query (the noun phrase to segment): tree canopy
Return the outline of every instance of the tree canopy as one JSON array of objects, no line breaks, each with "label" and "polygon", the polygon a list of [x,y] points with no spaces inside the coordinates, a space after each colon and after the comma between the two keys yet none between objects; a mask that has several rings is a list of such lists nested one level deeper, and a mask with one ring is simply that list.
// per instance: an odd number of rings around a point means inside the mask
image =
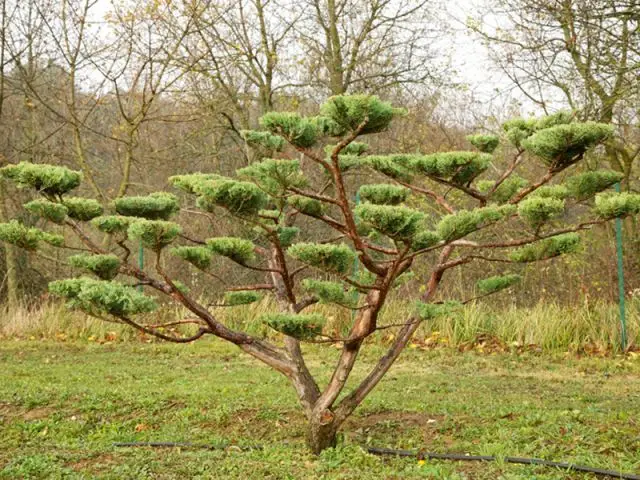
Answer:
[{"label": "tree canopy", "polygon": [[[355,143],[359,137],[383,131],[405,111],[368,94],[329,97],[315,117],[293,112],[271,112],[260,120],[264,130],[244,134],[248,143],[281,152],[283,158],[265,157],[226,177],[214,172],[185,173],[168,179],[178,193],[158,192],[143,196],[124,196],[105,206],[89,198],[66,197],[80,183],[81,173],[52,165],[22,163],[3,168],[1,175],[39,196],[24,207],[59,229],[62,225],[84,252],[68,257],[71,266],[94,276],[54,281],[49,291],[67,300],[70,307],[126,324],[164,340],[188,343],[208,334],[226,340],[287,376],[292,382],[310,423],[310,447],[317,452],[334,444],[337,430],[386,373],[422,322],[449,313],[470,299],[436,299],[446,271],[474,263],[509,269],[477,282],[478,298],[513,288],[519,283],[518,265],[546,260],[578,250],[581,231],[612,219],[640,213],[640,194],[604,192],[621,178],[608,170],[560,176],[583,159],[586,153],[611,138],[610,125],[576,121],[574,116],[564,114],[534,119],[519,119],[504,123],[502,136],[475,135],[468,140],[479,151],[423,152],[366,155],[364,144]],[[238,284],[227,278],[221,298],[211,303],[191,295],[183,274],[171,275],[165,265],[170,261],[183,261],[215,277],[219,261],[230,261],[266,279],[262,284]],[[234,308],[260,301],[266,295],[276,300],[274,309],[260,318],[274,333],[266,338],[229,327],[219,318],[216,308]],[[382,328],[398,329],[387,354],[381,357],[374,369],[342,397],[363,342]],[[13,221],[0,224],[0,239],[31,251],[67,246],[65,237]],[[379,312],[408,277],[424,286],[412,315],[397,326],[378,325]],[[339,345],[340,355],[330,381],[322,389],[306,367],[299,342]],[[180,329],[169,332],[144,317],[166,302],[181,305],[193,317]],[[326,320],[313,306],[318,303],[330,303],[354,312],[349,331],[341,338],[325,330]],[[212,221],[212,237],[196,239],[189,231],[189,214],[205,215]],[[234,236],[215,236],[215,223],[222,214],[234,219],[238,234]],[[145,269],[130,261],[131,249],[139,243],[150,252],[153,261]],[[498,152],[511,158],[502,172],[489,168]],[[535,177],[520,167],[525,161],[536,165],[540,173]],[[100,239],[106,233],[117,247],[108,249]],[[580,210],[580,220],[568,213]],[[357,191],[363,203],[353,202]]]}]

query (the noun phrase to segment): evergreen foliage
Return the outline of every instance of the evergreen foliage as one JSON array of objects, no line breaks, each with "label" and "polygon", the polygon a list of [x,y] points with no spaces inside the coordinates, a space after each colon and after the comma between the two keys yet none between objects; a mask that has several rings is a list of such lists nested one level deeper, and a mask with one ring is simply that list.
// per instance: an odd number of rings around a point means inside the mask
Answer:
[{"label": "evergreen foliage", "polygon": [[352,290],[345,290],[345,286],[341,283],[329,281],[310,279],[303,279],[302,284],[303,288],[316,296],[321,303],[333,303],[345,306],[353,306],[354,302]]},{"label": "evergreen foliage", "polygon": [[249,240],[233,237],[218,237],[209,239],[206,241],[207,247],[214,253],[226,257],[239,264],[244,265],[255,259],[255,245]]},{"label": "evergreen foliage", "polygon": [[596,170],[572,176],[568,178],[565,182],[570,193],[576,200],[581,201],[591,198],[596,194],[612,186],[622,180],[624,174],[609,170]]},{"label": "evergreen foliage", "polygon": [[317,200],[300,195],[292,195],[287,198],[288,203],[294,208],[304,214],[313,217],[318,217],[324,215],[325,207],[323,203]]},{"label": "evergreen foliage", "polygon": [[258,216],[265,218],[267,218],[274,221],[278,221],[282,213],[280,210],[273,209],[269,210],[265,209],[258,212]]},{"label": "evergreen foliage", "polygon": [[[528,184],[527,180],[517,175],[513,174],[502,182],[490,196],[490,200],[500,204],[508,202],[514,195]],[[477,186],[478,190],[484,193],[489,192],[491,188],[495,185],[495,181],[485,180],[477,181]]]},{"label": "evergreen foliage", "polygon": [[302,262],[323,270],[340,274],[345,274],[349,272],[353,264],[356,257],[354,251],[345,244],[336,245],[332,244],[300,243],[296,243],[287,249],[288,254]]},{"label": "evergreen foliage", "polygon": [[357,155],[347,154],[340,154],[338,158],[338,167],[343,173],[365,165],[361,157]]},{"label": "evergreen foliage", "polygon": [[503,125],[503,129],[506,133],[507,139],[514,145],[519,148],[523,147],[523,142],[537,131],[560,125],[570,124],[575,119],[572,112],[561,111],[554,114],[537,118],[526,119],[518,118],[507,121]]},{"label": "evergreen foliage", "polygon": [[410,171],[405,168],[399,160],[403,160],[407,156],[381,155],[369,155],[364,157],[360,157],[357,161],[359,165],[366,166],[390,178],[407,182],[411,181],[412,177]]},{"label": "evergreen foliage", "polygon": [[68,258],[69,264],[77,268],[81,268],[90,271],[103,280],[111,280],[117,276],[121,261],[116,255],[110,254],[79,254]]},{"label": "evergreen foliage", "polygon": [[50,232],[40,231],[40,237],[42,241],[56,247],[62,247],[64,244],[64,238],[62,235],[49,233]]},{"label": "evergreen foliage", "polygon": [[395,116],[404,114],[406,110],[394,108],[390,103],[381,101],[377,96],[365,95],[337,95],[329,98],[321,107],[321,114],[332,120],[339,128],[345,132],[351,132],[356,130],[360,126],[364,124],[360,131],[361,134],[367,134],[380,132],[386,129]]},{"label": "evergreen foliage", "polygon": [[298,227],[290,226],[278,226],[277,231],[279,242],[282,247],[287,247],[291,245],[298,234],[299,234],[300,230]]},{"label": "evergreen foliage", "polygon": [[564,200],[560,200],[555,198],[533,197],[526,198],[519,203],[518,208],[519,216],[527,222],[531,227],[535,229],[551,219],[560,215],[564,212],[565,205]]},{"label": "evergreen foliage", "polygon": [[[364,154],[368,150],[369,146],[367,143],[354,141],[347,145],[341,150],[340,155],[351,156],[358,156]],[[330,144],[325,146],[324,150],[327,155],[330,155],[337,145],[335,144]]]},{"label": "evergreen foliage", "polygon": [[536,119],[527,119],[517,118],[508,121],[503,124],[502,127],[505,132],[507,138],[512,144],[518,148],[521,148],[522,142],[534,133],[536,129]]},{"label": "evergreen foliage", "polygon": [[30,251],[34,251],[38,248],[41,241],[60,248],[64,243],[64,237],[60,235],[48,233],[38,229],[27,227],[16,220],[12,220],[7,223],[0,223],[0,241],[12,244]]},{"label": "evergreen foliage", "polygon": [[568,124],[572,123],[575,118],[573,113],[569,111],[560,111],[556,113],[551,115],[541,117],[535,121],[534,127],[536,131],[555,126],[559,125]]},{"label": "evergreen foliage", "polygon": [[150,220],[167,220],[175,213],[179,210],[179,206],[177,197],[171,193],[163,192],[156,192],[146,196],[135,196],[119,198],[114,201],[114,205],[117,213],[124,216],[130,216],[144,218]]},{"label": "evergreen foliage", "polygon": [[270,132],[265,131],[243,130],[240,133],[247,144],[252,147],[261,147],[270,151],[280,151],[283,149],[285,141],[281,136],[271,134]]},{"label": "evergreen foliage", "polygon": [[127,232],[130,239],[141,241],[144,247],[157,251],[165,247],[175,240],[177,236],[181,233],[182,228],[176,223],[159,220],[135,219],[129,226]]},{"label": "evergreen foliage", "polygon": [[354,210],[355,215],[363,221],[369,224],[379,232],[389,237],[396,239],[405,239],[413,236],[424,218],[424,214],[416,210],[402,206],[380,205],[368,204],[364,203],[357,206]]},{"label": "evergreen foliage", "polygon": [[104,216],[97,217],[91,220],[91,224],[96,228],[101,231],[108,234],[126,234],[130,224],[137,219],[134,217],[128,217],[117,215],[110,215]]},{"label": "evergreen foliage", "polygon": [[60,196],[78,187],[82,179],[81,172],[71,170],[65,167],[46,164],[35,164],[28,162],[20,162],[19,164],[6,166],[0,169],[0,174],[2,177],[12,181],[20,187],[29,187],[50,196]]},{"label": "evergreen foliage", "polygon": [[592,122],[580,123],[562,124],[539,130],[522,142],[522,147],[530,153],[541,159],[545,165],[553,171],[560,171],[578,161],[587,150],[609,138],[613,133],[613,126]]},{"label": "evergreen foliage", "polygon": [[309,119],[316,127],[319,136],[325,136],[339,137],[345,134],[344,130],[337,124],[332,120],[325,116],[319,115],[317,116],[309,117]]},{"label": "evergreen foliage", "polygon": [[171,249],[171,253],[192,264],[198,269],[205,270],[209,268],[211,264],[213,255],[212,251],[208,248],[204,246],[179,246]]},{"label": "evergreen foliage", "polygon": [[68,210],[68,216],[76,220],[85,222],[93,219],[103,214],[104,210],[101,204],[97,200],[93,199],[78,197],[65,197],[62,203]]},{"label": "evergreen foliage", "polygon": [[535,190],[529,194],[529,197],[552,198],[563,200],[567,198],[570,193],[567,187],[563,185],[544,185]]},{"label": "evergreen foliage", "polygon": [[369,185],[362,185],[359,190],[360,197],[363,201],[379,205],[397,205],[405,201],[410,193],[410,189],[400,186],[385,184],[373,184]]},{"label": "evergreen foliage", "polygon": [[490,154],[494,152],[498,146],[500,141],[499,137],[495,135],[485,134],[477,134],[473,135],[470,135],[466,137],[469,142],[481,152]]},{"label": "evergreen foliage", "polygon": [[437,225],[436,229],[438,234],[443,241],[450,242],[462,238],[486,225],[496,222],[515,212],[516,207],[512,205],[507,205],[503,206],[493,206],[460,211],[457,213],[444,216]]},{"label": "evergreen foliage", "polygon": [[580,238],[578,234],[574,233],[567,233],[547,238],[542,240],[515,250],[510,253],[509,258],[515,262],[525,263],[548,259],[561,255],[576,252],[580,244]]},{"label": "evergreen foliage", "polygon": [[267,195],[257,186],[254,183],[234,180],[224,177],[220,177],[212,180],[190,180],[181,179],[177,181],[182,185],[189,184],[190,186],[198,196],[197,203],[198,207],[209,212],[215,212],[215,207],[225,208],[231,213],[235,215],[256,215],[259,211],[265,207],[268,201]]},{"label": "evergreen foliage", "polygon": [[260,317],[261,321],[273,329],[286,335],[301,340],[310,340],[321,334],[326,321],[322,315],[318,314],[298,314],[275,313],[264,315]]},{"label": "evergreen foliage", "polygon": [[629,215],[634,215],[640,213],[640,194],[630,193],[626,192],[620,193],[615,193],[611,192],[597,195],[595,199],[595,205],[594,210],[596,214],[602,218],[607,219],[622,217]]},{"label": "evergreen foliage", "polygon": [[189,194],[198,194],[197,190],[198,186],[209,181],[224,179],[226,178],[217,174],[196,172],[198,173],[171,176],[168,180],[174,187]]},{"label": "evergreen foliage", "polygon": [[520,275],[514,274],[506,274],[508,275],[494,276],[481,280],[477,282],[477,287],[480,292],[481,293],[486,295],[495,293],[508,288],[520,282],[522,278]]},{"label": "evergreen foliage", "polygon": [[65,221],[68,211],[68,210],[64,205],[46,200],[38,199],[39,200],[34,200],[24,204],[24,208],[33,214],[57,224],[61,224]]},{"label": "evergreen foliage", "polygon": [[435,232],[427,230],[422,230],[414,235],[411,246],[414,251],[416,251],[424,249],[429,248],[437,244],[442,240],[439,234]]},{"label": "evergreen foliage", "polygon": [[257,292],[253,291],[232,291],[224,293],[224,306],[237,306],[250,304],[258,301],[262,299],[262,295]]},{"label": "evergreen foliage", "polygon": [[302,148],[308,148],[313,146],[317,141],[322,132],[323,128],[319,127],[318,122],[313,119],[301,117],[298,113],[292,112],[268,112],[260,118],[260,124],[270,132],[281,136],[287,139],[292,145]]},{"label": "evergreen foliage", "polygon": [[134,288],[112,281],[96,280],[84,277],[49,282],[49,290],[52,294],[69,299],[67,303],[69,308],[76,308],[92,315],[102,316],[104,314],[127,318],[137,314],[150,312],[158,308],[154,299],[139,292]]},{"label": "evergreen foliage", "polygon": [[453,152],[441,152],[428,155],[414,157],[412,165],[416,170],[428,176],[433,176],[443,178],[450,178],[453,183],[460,184],[467,184],[487,169],[492,159],[491,155],[486,153],[476,152],[455,151]]},{"label": "evergreen foliage", "polygon": [[449,315],[454,311],[462,306],[461,302],[449,301],[441,303],[425,303],[418,301],[416,304],[417,313],[419,318],[424,321],[434,319],[438,317]]},{"label": "evergreen foliage", "polygon": [[293,187],[297,188],[301,188],[307,185],[307,180],[300,169],[300,164],[298,160],[278,159],[264,159],[261,161],[237,170],[237,174],[242,177],[247,177],[253,180],[263,190],[269,194],[277,196],[282,194],[288,189]]}]

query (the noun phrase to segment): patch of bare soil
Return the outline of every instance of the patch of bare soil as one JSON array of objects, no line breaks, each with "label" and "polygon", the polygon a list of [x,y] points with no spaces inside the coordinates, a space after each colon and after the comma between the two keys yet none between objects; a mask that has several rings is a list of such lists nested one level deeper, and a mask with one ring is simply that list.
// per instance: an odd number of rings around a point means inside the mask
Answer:
[{"label": "patch of bare soil", "polygon": [[431,415],[423,413],[396,411],[384,411],[371,414],[364,417],[354,416],[347,420],[346,425],[351,428],[370,428],[382,424],[388,425],[389,424],[400,425],[403,427],[425,427],[437,424],[444,418],[440,415]]}]

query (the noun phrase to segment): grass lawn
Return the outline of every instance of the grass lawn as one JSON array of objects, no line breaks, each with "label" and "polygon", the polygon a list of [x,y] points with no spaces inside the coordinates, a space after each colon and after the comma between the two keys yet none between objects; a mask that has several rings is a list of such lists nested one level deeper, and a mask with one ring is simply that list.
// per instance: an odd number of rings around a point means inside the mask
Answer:
[{"label": "grass lawn", "polygon": [[[527,456],[566,461],[631,472],[640,472],[640,359],[554,357],[533,355],[460,353],[447,349],[428,350],[409,349],[388,375],[345,426],[342,446],[315,458],[304,449],[305,425],[292,391],[285,379],[233,348],[212,340],[184,346],[156,344],[122,343],[108,345],[14,341],[0,342],[0,478],[63,478],[162,479],[185,478],[299,479],[422,478],[471,479],[583,479],[596,477],[547,468],[502,464],[435,462],[375,457],[364,453],[358,445],[507,456]],[[243,452],[233,448],[219,451],[176,449],[114,449],[113,441],[181,441],[265,446],[262,450]],[[310,349],[312,371],[327,373],[338,350]],[[382,347],[369,346],[355,375],[360,377]]]}]

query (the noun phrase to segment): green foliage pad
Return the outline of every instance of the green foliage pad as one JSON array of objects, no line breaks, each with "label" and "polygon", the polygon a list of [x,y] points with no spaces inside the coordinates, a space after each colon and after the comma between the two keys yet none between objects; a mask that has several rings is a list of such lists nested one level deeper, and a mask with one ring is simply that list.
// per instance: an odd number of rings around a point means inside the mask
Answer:
[{"label": "green foliage pad", "polygon": [[285,138],[293,145],[302,148],[308,148],[313,146],[316,142],[321,133],[317,123],[311,119],[302,117],[298,114],[293,112],[270,112],[260,117],[260,122],[262,126],[272,133],[279,135]]},{"label": "green foliage pad", "polygon": [[578,248],[580,244],[580,238],[578,234],[574,233],[568,233],[551,237],[523,247],[511,252],[509,257],[512,261],[524,263],[532,262],[549,259],[561,255],[575,252]]},{"label": "green foliage pad", "polygon": [[291,195],[287,200],[290,205],[297,210],[306,215],[313,217],[318,217],[324,215],[325,208],[323,203],[315,199],[310,198],[300,195]]},{"label": "green foliage pad", "polygon": [[119,258],[115,255],[109,254],[79,254],[68,258],[69,264],[77,268],[81,268],[90,271],[103,280],[111,280],[116,277],[121,263]]},{"label": "green foliage pad", "polygon": [[0,169],[0,175],[4,178],[9,179],[21,187],[29,187],[50,196],[60,196],[78,187],[82,179],[81,172],[71,170],[65,167],[46,164],[35,164],[27,162],[22,162],[16,165],[9,165]]},{"label": "green foliage pad", "polygon": [[288,248],[288,254],[302,262],[308,264],[325,271],[342,274],[346,274],[351,268],[356,257],[354,251],[345,244],[335,245],[331,244],[297,243]]},{"label": "green foliage pad", "polygon": [[275,330],[289,336],[302,340],[310,340],[322,333],[322,329],[326,321],[322,315],[318,314],[297,314],[275,313],[261,316],[261,321]]},{"label": "green foliage pad", "polygon": [[544,164],[553,171],[559,171],[575,163],[590,148],[608,139],[613,133],[613,126],[593,122],[558,125],[540,130],[522,142],[524,149],[542,160]]},{"label": "green foliage pad", "polygon": [[374,184],[370,185],[362,185],[359,190],[361,200],[378,205],[397,205],[405,201],[410,193],[410,189],[400,186],[385,184]]},{"label": "green foliage pad", "polygon": [[242,177],[247,177],[253,180],[263,190],[272,195],[280,195],[290,188],[300,188],[306,186],[307,180],[300,169],[300,165],[298,160],[279,159],[272,159],[268,158],[244,168],[237,170],[237,174]]},{"label": "green foliage pad", "polygon": [[208,248],[203,246],[179,246],[171,249],[171,253],[194,265],[196,267],[202,270],[206,270],[210,267],[213,255],[212,251]]},{"label": "green foliage pad", "polygon": [[228,258],[237,263],[244,265],[251,261],[255,258],[255,245],[250,241],[245,239],[233,237],[218,237],[209,239],[206,242],[208,249],[214,253]]},{"label": "green foliage pad", "polygon": [[346,132],[355,131],[359,126],[361,134],[377,133],[385,130],[396,115],[404,114],[405,110],[393,108],[391,104],[380,100],[377,96],[363,95],[341,95],[331,97],[321,106],[321,114],[327,117],[339,126],[342,131]]},{"label": "green foliage pad", "polygon": [[437,225],[437,232],[440,237],[447,242],[462,238],[477,230],[482,227],[498,221],[517,210],[514,205],[496,207],[492,206],[466,211],[461,211],[457,213],[444,216]]},{"label": "green foliage pad", "polygon": [[626,192],[622,193],[612,193],[596,195],[594,210],[596,214],[602,218],[607,219],[617,218],[640,213],[640,195]]},{"label": "green foliage pad", "polygon": [[94,227],[103,232],[109,234],[126,234],[130,224],[136,220],[136,218],[116,215],[110,215],[106,216],[95,217],[91,222]]},{"label": "green foliage pad", "polygon": [[177,236],[181,233],[182,229],[178,224],[171,222],[157,220],[137,219],[129,225],[128,231],[128,235],[131,239],[140,240],[145,247],[158,251],[165,247],[175,240]]},{"label": "green foliage pad", "polygon": [[534,197],[525,199],[518,204],[518,214],[533,228],[538,228],[546,222],[553,218],[561,215],[564,211],[565,205],[564,201],[555,198]]},{"label": "green foliage pad", "polygon": [[520,282],[522,278],[520,275],[514,274],[507,274],[509,275],[494,276],[481,280],[477,282],[477,287],[480,293],[487,295],[506,289]]},{"label": "green foliage pad", "polygon": [[414,169],[428,176],[433,176],[448,179],[457,184],[467,184],[487,169],[492,158],[491,155],[484,153],[459,151],[461,152],[441,152],[423,156],[418,156],[414,157],[411,163]]},{"label": "green foliage pad", "polygon": [[499,137],[495,135],[485,134],[477,134],[466,136],[467,140],[481,152],[488,153],[493,153],[498,146],[500,141]]},{"label": "green foliage pad", "polygon": [[52,294],[69,299],[67,305],[71,308],[80,309],[92,315],[100,316],[104,314],[108,314],[118,317],[126,317],[155,310],[157,305],[154,299],[139,292],[134,288],[112,281],[97,280],[83,277],[56,281],[49,283],[49,290]]},{"label": "green foliage pad", "polygon": [[402,206],[362,204],[357,206],[354,210],[355,215],[363,221],[369,224],[381,233],[389,237],[399,239],[405,239],[413,236],[424,218],[424,214],[416,210]]},{"label": "green foliage pad", "polygon": [[251,291],[233,291],[231,292],[225,292],[224,297],[224,305],[229,307],[233,306],[237,306],[250,304],[259,301],[263,296],[257,292]]},{"label": "green foliage pad", "polygon": [[576,200],[581,201],[591,198],[596,194],[612,186],[623,179],[624,175],[621,173],[609,170],[597,170],[576,175],[568,178],[566,184],[569,192]]},{"label": "green foliage pad", "polygon": [[63,224],[69,210],[64,205],[46,200],[34,200],[27,203],[24,206],[26,210],[40,217],[57,224]]},{"label": "green foliage pad", "polygon": [[167,220],[180,209],[176,195],[165,192],[157,192],[146,196],[141,196],[123,197],[114,201],[115,208],[118,214],[125,216],[131,216],[143,218],[150,220]]},{"label": "green foliage pad", "polygon": [[333,303],[346,306],[352,306],[354,302],[353,299],[353,292],[350,290],[345,290],[344,284],[337,282],[309,279],[304,279],[302,283],[303,288],[316,296],[321,303]]},{"label": "green foliage pad", "polygon": [[88,198],[76,197],[65,197],[63,200],[63,204],[68,210],[69,217],[84,222],[89,221],[103,214],[104,210],[101,204],[97,200]]},{"label": "green foliage pad", "polygon": [[0,240],[12,244],[30,251],[34,251],[38,248],[41,241],[57,247],[64,245],[64,237],[60,235],[45,232],[36,228],[30,228],[25,226],[16,220],[13,220],[7,223],[0,223]]},{"label": "green foliage pad", "polygon": [[284,139],[278,135],[274,135],[269,132],[264,131],[244,130],[240,133],[247,144],[252,147],[261,147],[269,151],[281,151],[284,146]]}]

